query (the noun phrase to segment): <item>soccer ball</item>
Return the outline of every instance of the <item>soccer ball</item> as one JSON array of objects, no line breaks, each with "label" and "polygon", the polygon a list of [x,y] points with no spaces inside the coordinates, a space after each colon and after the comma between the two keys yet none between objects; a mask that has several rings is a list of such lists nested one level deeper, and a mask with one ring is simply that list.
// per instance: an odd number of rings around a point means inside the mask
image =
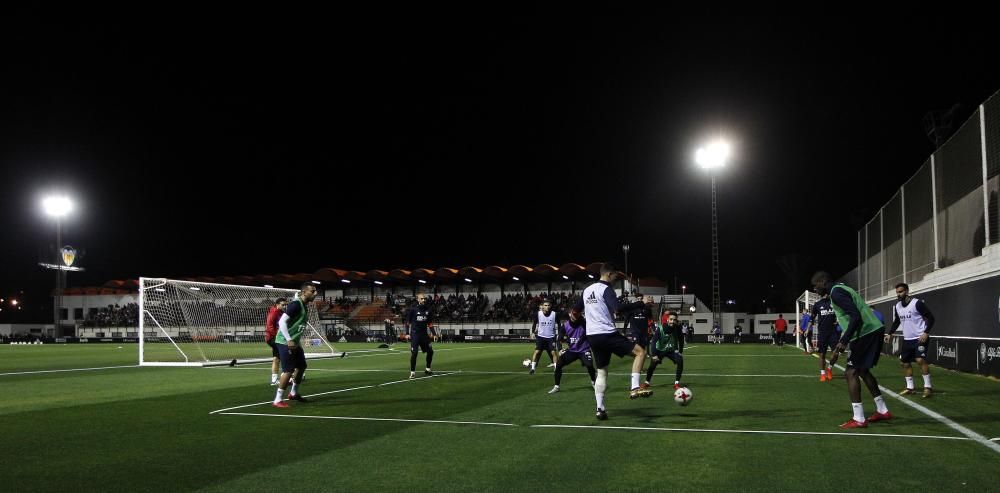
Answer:
[{"label": "soccer ball", "polygon": [[522,362],[522,366],[526,368],[529,367],[530,367],[531,361],[530,359],[524,359]]},{"label": "soccer ball", "polygon": [[682,387],[674,391],[674,399],[677,404],[681,406],[687,406],[693,398],[693,394],[687,387]]}]

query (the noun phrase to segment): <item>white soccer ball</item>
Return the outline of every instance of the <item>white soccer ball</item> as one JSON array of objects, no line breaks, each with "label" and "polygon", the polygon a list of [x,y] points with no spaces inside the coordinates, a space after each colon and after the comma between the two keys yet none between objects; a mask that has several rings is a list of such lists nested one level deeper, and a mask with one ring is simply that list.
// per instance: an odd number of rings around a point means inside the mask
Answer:
[{"label": "white soccer ball", "polygon": [[674,399],[677,404],[681,406],[687,406],[693,398],[693,394],[687,387],[682,387],[675,390],[674,395]]},{"label": "white soccer ball", "polygon": [[526,368],[531,366],[531,360],[529,359],[524,359],[522,362],[522,366]]}]

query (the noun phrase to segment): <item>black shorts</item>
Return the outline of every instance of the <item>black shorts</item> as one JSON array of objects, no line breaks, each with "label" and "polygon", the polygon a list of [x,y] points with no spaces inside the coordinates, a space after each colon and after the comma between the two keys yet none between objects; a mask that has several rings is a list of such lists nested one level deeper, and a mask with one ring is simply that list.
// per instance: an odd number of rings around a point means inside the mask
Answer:
[{"label": "black shorts", "polygon": [[878,330],[850,342],[848,346],[851,352],[846,364],[846,366],[859,370],[866,370],[876,366],[882,350],[885,329],[882,328]]},{"label": "black shorts", "polygon": [[926,359],[927,343],[921,343],[918,338],[911,340],[903,340],[901,346],[899,358],[902,363],[910,363],[915,361],[918,359]]},{"label": "black shorts", "polygon": [[821,352],[826,352],[827,348],[834,349],[839,342],[841,334],[835,330],[830,330],[828,331],[818,330],[818,337],[816,345],[816,349]]},{"label": "black shorts", "polygon": [[554,338],[547,338],[539,336],[536,336],[536,343],[535,350],[549,351],[547,352],[555,351],[555,342]]},{"label": "black shorts", "polygon": [[593,368],[593,360],[590,352],[577,352],[567,351],[560,355],[559,358],[558,363],[560,367],[565,367],[577,360],[581,361],[582,366],[589,368]]},{"label": "black shorts", "polygon": [[648,346],[648,335],[644,332],[630,331],[627,338],[635,344],[645,348]]},{"label": "black shorts", "polygon": [[305,370],[307,366],[304,354],[304,350],[299,346],[293,351],[289,349],[287,345],[276,343],[283,373],[290,373],[295,369]]},{"label": "black shorts", "polygon": [[671,360],[675,364],[677,364],[683,360],[683,356],[679,353],[675,351],[659,351],[653,350],[651,355],[654,357],[657,357],[661,359],[667,359]]},{"label": "black shorts", "polygon": [[610,363],[612,353],[621,357],[631,354],[636,344],[624,336],[617,332],[612,333],[589,335],[587,337],[591,347],[591,352],[596,368],[606,368]]},{"label": "black shorts", "polygon": [[431,346],[431,336],[424,334],[414,334],[410,333],[410,340],[411,352],[417,352],[419,350],[425,353],[432,351]]},{"label": "black shorts", "polygon": [[280,357],[279,352],[277,348],[277,346],[273,339],[265,341],[272,351],[272,357],[274,358],[278,358]]}]

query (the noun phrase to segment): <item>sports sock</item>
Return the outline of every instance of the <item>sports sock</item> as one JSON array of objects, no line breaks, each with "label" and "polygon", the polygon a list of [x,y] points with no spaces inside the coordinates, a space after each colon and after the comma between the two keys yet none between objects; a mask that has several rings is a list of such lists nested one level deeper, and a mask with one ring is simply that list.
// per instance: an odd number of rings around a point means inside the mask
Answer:
[{"label": "sports sock", "polygon": [[866,419],[864,415],[862,403],[851,403],[852,407],[854,420],[863,423]]},{"label": "sports sock", "polygon": [[911,390],[914,389],[914,381],[913,377],[905,377],[906,384],[906,388]]},{"label": "sports sock", "polygon": [[883,414],[889,412],[886,405],[882,395],[874,397],[877,412]]},{"label": "sports sock", "polygon": [[929,374],[925,374],[927,375],[922,375],[924,382],[924,388],[930,388],[932,387],[931,382],[931,375]]}]

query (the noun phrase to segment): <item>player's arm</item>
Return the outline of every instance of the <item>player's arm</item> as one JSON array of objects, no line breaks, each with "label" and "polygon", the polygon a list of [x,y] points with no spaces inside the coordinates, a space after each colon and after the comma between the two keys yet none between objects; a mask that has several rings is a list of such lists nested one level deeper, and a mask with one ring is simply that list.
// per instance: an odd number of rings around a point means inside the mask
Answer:
[{"label": "player's arm", "polygon": [[538,318],[537,312],[533,318],[532,326],[530,331],[531,337],[536,337],[537,335],[537,331],[536,333],[537,328]]},{"label": "player's arm", "polygon": [[895,308],[893,308],[893,314],[892,312],[893,320],[890,329],[886,335],[887,337],[892,335],[897,330],[901,323],[897,312]]},{"label": "player's arm", "polygon": [[810,326],[812,326],[816,325],[816,319],[817,321],[819,315],[819,311],[817,305],[818,304],[814,304],[811,310],[810,315]]},{"label": "player's arm", "polygon": [[831,294],[831,303],[841,308],[849,318],[849,323],[847,328],[845,328],[838,345],[839,352],[843,350],[851,339],[852,335],[858,330],[862,324],[862,316],[855,305],[850,295],[843,290],[834,290]]},{"label": "player's arm", "polygon": [[921,337],[921,342],[926,342],[929,337],[929,333],[931,330],[935,322],[935,318],[927,306],[921,300],[917,300],[916,309],[919,314],[925,319],[926,323],[926,328],[924,333]]},{"label": "player's arm", "polygon": [[290,335],[288,327],[288,320],[290,319],[287,313],[283,313],[280,318],[278,322],[278,328],[280,332],[286,341],[288,347],[294,347],[295,344]]}]

